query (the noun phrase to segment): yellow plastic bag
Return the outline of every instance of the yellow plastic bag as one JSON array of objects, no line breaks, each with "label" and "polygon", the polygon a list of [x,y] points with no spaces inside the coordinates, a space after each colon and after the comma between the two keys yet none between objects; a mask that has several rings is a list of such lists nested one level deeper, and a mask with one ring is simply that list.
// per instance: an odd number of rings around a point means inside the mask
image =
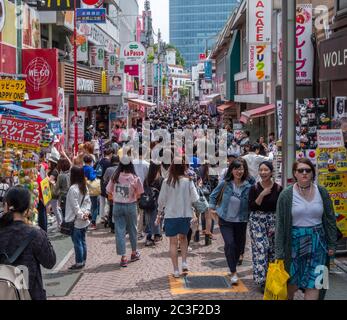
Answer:
[{"label": "yellow plastic bag", "polygon": [[287,300],[287,282],[290,277],[286,271],[284,267],[284,260],[277,260],[273,263],[270,263],[269,266],[267,276],[265,289],[264,294],[264,300]]}]

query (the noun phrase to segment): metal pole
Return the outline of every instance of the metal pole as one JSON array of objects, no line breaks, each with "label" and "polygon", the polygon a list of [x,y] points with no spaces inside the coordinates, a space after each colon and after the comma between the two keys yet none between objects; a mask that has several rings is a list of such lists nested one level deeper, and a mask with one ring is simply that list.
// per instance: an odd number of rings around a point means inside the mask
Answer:
[{"label": "metal pole", "polygon": [[147,73],[147,47],[146,49],[145,65],[145,71],[144,75],[145,81],[145,101],[148,101],[148,88]]},{"label": "metal pole", "polygon": [[77,95],[77,23],[76,10],[77,2],[78,1],[74,0],[74,50],[74,114],[75,122],[74,127],[75,125],[74,144],[74,149],[75,155],[77,155],[78,149],[78,119],[77,102],[78,104]]},{"label": "metal pole", "polygon": [[282,83],[283,124],[282,155],[283,162],[282,173],[282,184],[284,188],[292,181],[292,166],[296,158],[296,133],[295,126],[296,104],[296,0],[289,1],[285,0],[282,0],[283,22],[282,26],[283,38],[283,63],[282,72],[283,76]]},{"label": "metal pole", "polygon": [[17,40],[17,51],[16,64],[17,74],[22,74],[22,32],[23,24],[22,19],[23,15],[22,8],[23,10],[22,0],[16,0],[16,4],[17,18],[16,16],[17,22],[17,36],[16,34]]}]

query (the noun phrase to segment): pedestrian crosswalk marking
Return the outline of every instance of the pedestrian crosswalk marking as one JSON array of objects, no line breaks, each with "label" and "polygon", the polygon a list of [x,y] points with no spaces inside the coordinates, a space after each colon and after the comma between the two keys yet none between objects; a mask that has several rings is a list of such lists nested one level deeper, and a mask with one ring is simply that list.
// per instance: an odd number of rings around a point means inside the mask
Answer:
[{"label": "pedestrian crosswalk marking", "polygon": [[[179,278],[174,278],[173,276],[169,276],[170,290],[172,295],[196,294],[222,293],[245,293],[249,291],[242,281],[240,279],[238,284],[234,285],[229,288],[210,288],[206,289],[202,288],[197,289],[185,288],[185,282],[183,277]],[[189,273],[189,276],[222,276],[227,277],[229,282],[229,274],[226,272],[202,272],[198,273]]]}]

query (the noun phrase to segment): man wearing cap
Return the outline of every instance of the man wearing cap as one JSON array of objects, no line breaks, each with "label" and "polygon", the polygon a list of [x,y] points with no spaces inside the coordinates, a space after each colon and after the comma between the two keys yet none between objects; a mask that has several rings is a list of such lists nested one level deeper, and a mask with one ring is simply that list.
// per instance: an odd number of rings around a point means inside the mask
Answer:
[{"label": "man wearing cap", "polygon": [[85,138],[84,136],[85,141],[91,141],[93,138],[94,134],[93,127],[94,129],[93,125],[90,125],[87,129],[86,133],[85,134]]}]

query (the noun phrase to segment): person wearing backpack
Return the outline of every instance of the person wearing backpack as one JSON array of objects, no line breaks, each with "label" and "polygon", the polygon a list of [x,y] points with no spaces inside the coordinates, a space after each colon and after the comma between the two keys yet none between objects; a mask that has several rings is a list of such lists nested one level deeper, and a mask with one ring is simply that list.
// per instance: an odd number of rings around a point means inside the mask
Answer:
[{"label": "person wearing backpack", "polygon": [[82,167],[72,166],[70,176],[71,186],[68,192],[66,200],[65,222],[68,223],[74,222],[71,237],[74,245],[75,257],[75,264],[68,269],[75,270],[82,269],[85,265],[87,257],[86,232],[90,223],[89,218],[92,203],[89,196],[83,169]]},{"label": "person wearing backpack", "polygon": [[[145,246],[154,246],[156,242],[160,241],[162,238],[160,227],[160,225],[155,225],[158,210],[158,198],[163,180],[161,176],[161,165],[151,162],[149,168],[148,174],[144,182],[144,192],[141,196],[139,203],[139,207],[144,210],[147,234]],[[154,234],[154,239],[151,238]]]},{"label": "person wearing backpack", "polygon": [[26,217],[29,213],[31,197],[30,192],[22,186],[16,186],[9,189],[4,198],[4,214],[0,220],[0,263],[9,266],[23,266],[27,268],[28,272],[28,292],[23,292],[25,288],[18,288],[14,282],[13,287],[7,286],[2,288],[1,285],[4,274],[0,273],[0,297],[4,299],[8,299],[17,295],[17,299],[23,298],[35,300],[47,300],[45,288],[44,290],[40,265],[47,269],[52,269],[56,262],[56,254],[45,231],[40,228],[34,227],[26,223]]},{"label": "person wearing backpack", "polygon": [[107,193],[112,194],[113,202],[113,215],[115,226],[115,230],[117,253],[121,258],[120,267],[128,267],[128,260],[126,256],[126,232],[128,231],[132,249],[131,258],[131,263],[140,259],[140,254],[137,250],[137,202],[144,190],[140,178],[136,175],[134,167],[128,156],[121,159],[120,163],[116,171],[106,187]]}]

